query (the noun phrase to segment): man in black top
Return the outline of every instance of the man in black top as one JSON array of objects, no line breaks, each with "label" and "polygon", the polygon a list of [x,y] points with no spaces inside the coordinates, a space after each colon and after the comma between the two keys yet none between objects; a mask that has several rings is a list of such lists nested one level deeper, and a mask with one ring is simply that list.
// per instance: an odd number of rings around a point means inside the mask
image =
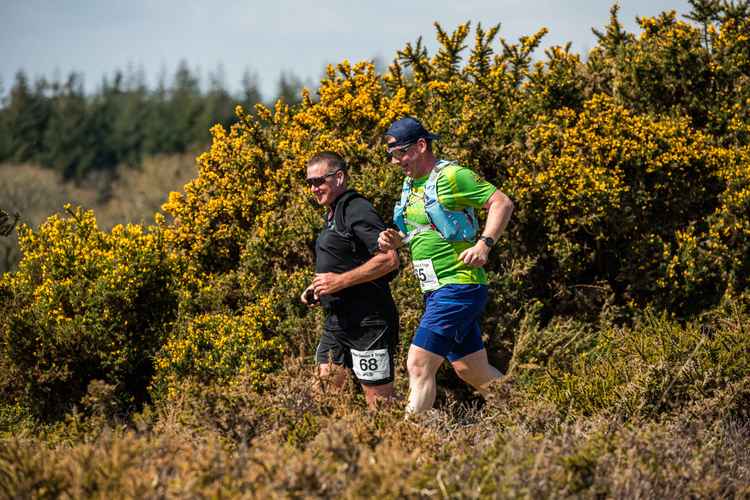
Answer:
[{"label": "man in black top", "polygon": [[398,314],[390,291],[389,280],[398,269],[399,261],[394,250],[381,252],[378,245],[378,234],[387,228],[370,203],[355,191],[348,189],[346,164],[340,154],[325,152],[313,156],[307,163],[307,182],[317,202],[328,208],[324,226],[316,241],[316,274],[312,283],[302,294],[301,301],[311,307],[319,303],[327,310],[324,331],[316,353],[320,376],[331,378],[338,388],[345,383],[348,372],[346,368],[352,369],[362,386],[368,405],[374,407],[378,398],[393,398],[394,354],[398,339]]}]

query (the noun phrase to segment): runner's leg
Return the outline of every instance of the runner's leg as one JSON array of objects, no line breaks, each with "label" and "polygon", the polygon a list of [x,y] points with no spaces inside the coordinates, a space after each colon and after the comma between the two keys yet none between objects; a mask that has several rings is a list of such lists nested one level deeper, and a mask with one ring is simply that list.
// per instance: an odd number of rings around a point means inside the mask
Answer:
[{"label": "runner's leg", "polygon": [[343,388],[346,384],[349,374],[349,369],[344,366],[332,363],[321,363],[318,369],[318,373],[321,381],[325,381],[326,385],[329,385],[337,389]]},{"label": "runner's leg", "polygon": [[350,364],[355,375],[361,384],[365,398],[370,409],[376,409],[379,403],[391,399],[395,399],[395,394],[393,381],[395,373],[394,364],[399,330],[395,308],[392,317],[379,317],[373,316],[361,322],[360,327],[352,332],[346,340],[351,358]]},{"label": "runner's leg", "polygon": [[413,344],[410,347],[407,360],[407,367],[409,375],[409,401],[407,407],[407,412],[412,413],[419,413],[429,410],[433,406],[436,395],[436,382],[435,377],[438,370],[444,359],[442,356],[430,352]]},{"label": "runner's leg", "polygon": [[362,384],[362,387],[368,406],[372,409],[376,408],[378,402],[386,401],[395,398],[393,382],[381,385],[368,385]]},{"label": "runner's leg", "polygon": [[502,376],[501,372],[489,364],[486,349],[482,349],[473,353],[467,355],[451,363],[457,375],[477,390],[483,396],[487,396],[487,388],[490,383]]}]

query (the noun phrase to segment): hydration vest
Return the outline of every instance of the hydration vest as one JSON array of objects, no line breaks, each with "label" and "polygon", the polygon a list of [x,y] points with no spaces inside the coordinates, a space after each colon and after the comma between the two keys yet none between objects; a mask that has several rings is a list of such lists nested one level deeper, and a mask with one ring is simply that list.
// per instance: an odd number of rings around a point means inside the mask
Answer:
[{"label": "hydration vest", "polygon": [[473,208],[469,207],[463,210],[449,210],[438,201],[437,186],[437,181],[441,171],[446,167],[455,163],[450,161],[440,160],[432,170],[424,188],[424,207],[430,224],[425,225],[419,224],[411,231],[407,231],[405,219],[405,213],[412,187],[413,179],[406,177],[402,188],[401,199],[394,208],[394,222],[401,232],[406,235],[403,243],[408,243],[413,237],[422,232],[433,230],[437,231],[444,240],[451,241],[473,241],[478,230],[478,224]]}]

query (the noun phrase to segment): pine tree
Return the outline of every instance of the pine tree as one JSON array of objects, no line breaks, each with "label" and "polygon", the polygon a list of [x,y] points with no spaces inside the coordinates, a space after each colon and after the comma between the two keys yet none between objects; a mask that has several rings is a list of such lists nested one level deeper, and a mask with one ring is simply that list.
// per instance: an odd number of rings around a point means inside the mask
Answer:
[{"label": "pine tree", "polygon": [[5,109],[6,125],[9,131],[8,135],[10,146],[10,159],[17,162],[25,162],[38,161],[43,153],[43,136],[49,120],[51,109],[49,101],[45,94],[48,88],[48,82],[43,79],[37,80],[32,90],[26,75],[23,71],[19,71],[10,92],[8,105]]},{"label": "pine tree", "polygon": [[130,68],[124,76],[121,90],[118,94],[110,96],[114,101],[114,111],[111,125],[112,135],[111,142],[118,164],[139,165],[143,159],[145,143],[145,133],[144,124],[147,118],[149,102],[147,89],[142,71],[136,71]]},{"label": "pine tree", "polygon": [[215,72],[209,75],[209,86],[207,92],[200,100],[202,103],[201,112],[196,118],[191,145],[198,145],[207,144],[210,140],[210,135],[209,131],[212,126],[219,123],[227,127],[235,120],[234,108],[236,103],[235,99],[228,92],[225,87],[225,80],[223,67],[219,66]]},{"label": "pine tree", "polygon": [[6,109],[8,99],[5,96],[5,91],[2,80],[0,80],[0,96],[2,96],[2,100],[0,100],[0,162],[7,161],[11,156],[11,151],[10,128],[8,124],[8,113]]},{"label": "pine tree", "polygon": [[166,136],[166,142],[163,147],[163,151],[184,153],[194,144],[194,133],[196,122],[202,111],[204,104],[201,96],[199,79],[191,73],[187,62],[183,60],[179,64],[174,77],[174,82],[170,94],[166,110],[170,129]]},{"label": "pine tree", "polygon": [[59,172],[67,179],[78,177],[90,167],[94,153],[87,148],[88,122],[89,118],[81,74],[71,73],[63,85],[53,84],[54,92],[50,100],[50,118],[43,133],[44,150],[39,159],[43,165],[50,167]]}]

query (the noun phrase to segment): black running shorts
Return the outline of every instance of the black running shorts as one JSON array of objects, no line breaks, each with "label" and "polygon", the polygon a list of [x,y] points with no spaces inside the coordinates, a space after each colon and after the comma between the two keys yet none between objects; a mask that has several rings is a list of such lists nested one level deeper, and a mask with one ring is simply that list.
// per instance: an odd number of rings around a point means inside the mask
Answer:
[{"label": "black running shorts", "polygon": [[337,329],[326,327],[316,351],[316,361],[320,364],[331,363],[351,368],[359,382],[364,385],[383,385],[394,381],[394,361],[395,351],[398,344],[398,322],[379,319],[363,319],[360,324],[343,329]]}]

